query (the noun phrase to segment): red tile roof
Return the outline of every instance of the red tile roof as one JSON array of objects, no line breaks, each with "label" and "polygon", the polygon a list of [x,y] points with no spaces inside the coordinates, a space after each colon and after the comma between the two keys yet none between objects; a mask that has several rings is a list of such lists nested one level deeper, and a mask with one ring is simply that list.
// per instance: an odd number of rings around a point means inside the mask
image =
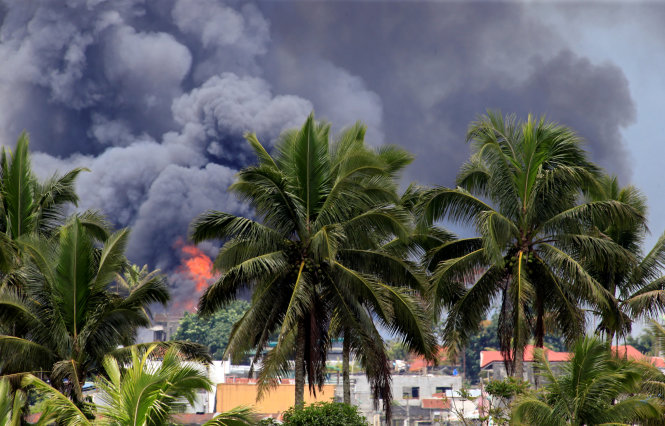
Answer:
[{"label": "red tile roof", "polygon": [[[480,356],[480,367],[483,368],[493,362],[503,362],[504,360],[500,351],[492,350],[490,351],[481,351]],[[546,352],[548,361],[553,362],[562,362],[567,361],[570,357],[570,353],[566,352],[556,352],[546,348],[545,351]],[[534,362],[534,353],[535,345],[526,345],[523,358],[525,362]]]},{"label": "red tile roof", "polygon": [[[665,368],[665,359],[660,357],[652,357],[644,355],[637,349],[630,345],[623,345],[619,346],[612,346],[612,351],[620,357],[625,357],[632,360],[640,360],[650,362],[658,368]],[[500,351],[481,351],[480,358],[480,367],[483,368],[493,362],[503,362],[503,358]],[[545,348],[547,355],[548,362],[566,362],[572,355],[568,352],[556,352]],[[524,359],[525,362],[534,362],[534,351],[535,347],[532,345],[525,346]]]},{"label": "red tile roof", "polygon": [[661,357],[653,357],[646,355],[644,355],[638,350],[631,345],[621,345],[619,346],[612,346],[612,351],[620,357],[625,357],[632,360],[643,361],[649,362],[658,368],[665,368],[665,360]]},{"label": "red tile roof", "polygon": [[651,357],[646,357],[638,350],[631,345],[622,345],[618,346],[612,346],[611,348],[613,353],[620,357],[628,358],[634,360],[642,360],[646,358],[650,358]]},{"label": "red tile roof", "polygon": [[426,398],[422,400],[422,408],[427,409],[450,409],[452,403],[448,399],[438,398]]},{"label": "red tile roof", "polygon": [[665,368],[665,359],[662,357],[652,357],[652,362],[655,367],[660,368]]},{"label": "red tile roof", "polygon": [[[424,357],[419,355],[414,355],[409,361],[409,371],[419,371],[425,367],[433,366],[433,362],[426,361]],[[437,356],[440,363],[447,361],[446,349],[442,347],[439,347],[438,355]]]}]

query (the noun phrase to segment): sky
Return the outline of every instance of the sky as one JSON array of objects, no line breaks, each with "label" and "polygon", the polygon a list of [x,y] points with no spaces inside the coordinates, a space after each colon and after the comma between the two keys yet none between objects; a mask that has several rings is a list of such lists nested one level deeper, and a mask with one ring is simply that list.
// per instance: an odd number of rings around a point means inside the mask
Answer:
[{"label": "sky", "polygon": [[[237,170],[253,161],[242,134],[252,130],[269,147],[282,130],[300,125],[311,111],[338,130],[359,120],[368,126],[367,140],[372,144],[400,144],[415,154],[416,160],[404,175],[404,183],[450,185],[469,151],[463,137],[470,122],[490,108],[524,117],[531,112],[568,125],[585,138],[590,157],[626,184],[638,185],[649,198],[651,233],[646,245],[652,245],[665,228],[661,157],[665,158],[663,127],[663,95],[665,91],[665,3],[617,2],[386,1],[108,0],[6,0],[0,8],[0,144],[11,147],[23,129],[30,133],[34,167],[42,178],[82,165],[92,170],[79,178],[80,209],[101,209],[116,226],[133,228],[128,253],[131,261],[169,272],[175,299],[196,295],[195,283],[179,272],[191,220],[208,208],[247,215],[247,207],[225,192]],[[214,243],[199,246],[212,257],[217,251]]]}]

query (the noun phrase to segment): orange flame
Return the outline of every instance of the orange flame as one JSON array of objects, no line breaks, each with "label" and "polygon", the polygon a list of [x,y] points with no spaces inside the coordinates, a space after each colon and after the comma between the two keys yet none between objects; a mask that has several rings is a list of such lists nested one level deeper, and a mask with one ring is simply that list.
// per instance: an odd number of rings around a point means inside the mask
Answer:
[{"label": "orange flame", "polygon": [[213,271],[213,262],[206,254],[197,247],[193,245],[187,245],[181,239],[175,242],[175,247],[180,248],[182,255],[181,265],[177,268],[177,272],[184,275],[195,285],[191,292],[191,299],[183,300],[176,302],[176,307],[194,313],[197,302],[200,296],[216,277]]},{"label": "orange flame", "polygon": [[197,293],[199,293],[205,290],[209,284],[209,280],[213,279],[213,275],[212,271],[213,265],[211,259],[195,246],[187,245],[181,249],[184,253],[190,256],[189,258],[184,260],[184,267],[190,277],[195,284]]}]

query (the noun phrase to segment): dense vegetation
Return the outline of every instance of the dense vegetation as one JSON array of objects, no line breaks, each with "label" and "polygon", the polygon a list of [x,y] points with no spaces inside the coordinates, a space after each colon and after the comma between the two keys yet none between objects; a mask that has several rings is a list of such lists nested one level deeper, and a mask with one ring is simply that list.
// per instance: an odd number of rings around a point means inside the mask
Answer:
[{"label": "dense vegetation", "polygon": [[359,412],[358,408],[354,406],[342,403],[326,403],[320,402],[306,406],[299,410],[292,408],[284,413],[284,425],[289,426],[363,426],[367,425],[367,420]]},{"label": "dense vegetation", "polygon": [[[589,160],[574,130],[533,116],[523,120],[490,112],[471,124],[467,137],[473,153],[461,169],[454,188],[412,186],[398,194],[400,176],[413,157],[398,146],[371,147],[364,142],[365,127],[359,123],[333,136],[329,124],[308,117],[301,128],[284,131],[270,152],[252,133],[246,136],[257,162],[241,170],[229,190],[248,203],[254,215],[246,218],[221,211],[206,211],[193,220],[191,238],[196,242],[212,240],[221,244],[214,266],[220,276],[201,296],[198,315],[186,315],[174,341],[136,345],[136,328],[150,324],[150,306],[170,301],[164,275],[134,266],[125,256],[130,229],[114,230],[102,215],[91,210],[67,215],[78,202],[74,185],[83,168],[39,182],[31,168],[27,136],[22,135],[12,153],[3,152],[0,162],[0,416],[4,424],[21,424],[31,395],[42,395],[42,424],[169,424],[172,414],[212,384],[197,364],[228,356],[251,359],[251,374],[258,365],[259,397],[264,397],[295,364],[295,407],[285,414],[286,424],[362,424],[366,421],[349,404],[317,404],[303,408],[305,385],[314,393],[324,382],[327,352],[333,339],[343,339],[343,401],[350,402],[349,359],[353,354],[369,379],[374,400],[391,417],[391,358],[413,353],[434,361],[438,352],[436,329],[449,357],[465,357],[467,381],[478,380],[478,353],[489,346],[501,349],[513,381],[488,384],[488,392],[504,400],[495,422],[520,421],[524,424],[593,424],[607,422],[642,423],[661,417],[665,408],[665,375],[647,363],[619,358],[608,349],[614,339],[627,339],[634,320],[652,318],[665,310],[665,235],[645,253],[647,201],[636,187],[624,187]],[[538,348],[572,348],[573,358],[559,371],[553,370],[539,350],[537,372],[546,380],[536,393],[522,383],[524,347],[531,342]],[[649,335],[634,341],[639,348],[657,354],[665,342],[665,329],[655,322]],[[256,420],[250,410],[239,408],[219,416],[208,424],[250,424]],[[93,380],[101,391],[105,403],[97,406],[84,398],[83,383]],[[468,227],[470,237],[460,238],[444,228],[449,222]],[[595,337],[584,337],[591,317],[598,325]],[[252,292],[249,303],[235,300],[246,288]],[[379,329],[388,330],[392,340],[388,345]]]},{"label": "dense vegetation", "polygon": [[224,310],[220,310],[209,316],[205,317],[187,312],[181,320],[178,328],[172,339],[178,341],[188,341],[200,344],[208,348],[211,355],[214,360],[222,360],[224,356],[234,324],[239,321],[247,310],[249,305],[246,301],[240,300],[236,300],[228,305]]}]

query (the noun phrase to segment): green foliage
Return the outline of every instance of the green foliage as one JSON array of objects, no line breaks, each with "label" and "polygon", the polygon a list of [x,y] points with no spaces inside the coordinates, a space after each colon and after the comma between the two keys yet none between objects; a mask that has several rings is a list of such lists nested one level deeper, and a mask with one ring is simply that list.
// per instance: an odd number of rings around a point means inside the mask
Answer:
[{"label": "green foliage", "polygon": [[516,401],[513,411],[513,420],[519,424],[548,426],[553,425],[631,424],[647,420],[662,418],[664,405],[658,397],[662,393],[665,376],[649,363],[638,362],[615,356],[605,343],[596,338],[586,337],[575,344],[571,360],[563,364],[560,371],[554,371],[552,366],[545,358],[542,351],[536,352],[537,368],[545,383],[542,391],[536,394],[525,394]]},{"label": "green foliage", "polygon": [[[289,361],[295,357],[297,390],[304,370],[311,390],[323,384],[329,339],[342,336],[367,374],[374,398],[390,402],[390,364],[375,320],[401,339],[412,350],[432,358],[436,341],[429,325],[431,314],[419,293],[425,292],[427,282],[416,263],[383,247],[386,242],[409,235],[412,225],[411,215],[399,206],[396,181],[399,173],[413,158],[405,151],[391,145],[374,149],[364,143],[365,126],[358,123],[343,131],[333,141],[328,123],[316,122],[311,114],[301,128],[283,132],[271,156],[252,133],[246,137],[257,157],[257,164],[241,169],[229,190],[247,202],[256,214],[257,221],[218,211],[207,211],[192,222],[192,237],[195,242],[214,239],[224,241],[214,265],[221,273],[220,279],[207,289],[199,302],[199,312],[207,316],[226,306],[245,288],[253,290],[250,308],[233,329],[226,352],[241,357],[254,350],[253,364],[262,361],[258,378],[260,398],[290,369]],[[278,344],[263,355],[268,340],[276,335]],[[302,392],[297,392],[296,401],[300,402]]]},{"label": "green foliage", "polygon": [[[620,305],[610,304],[600,310],[599,315],[601,319],[597,330],[604,335],[609,342],[616,336],[622,338],[630,334],[633,320],[662,312],[664,305],[663,293],[665,289],[665,282],[662,271],[665,266],[665,234],[661,236],[649,252],[644,253],[642,245],[648,233],[646,222],[647,208],[646,197],[635,187],[631,185],[621,187],[616,176],[605,175],[600,179],[599,185],[591,190],[588,198],[594,201],[618,201],[630,206],[641,215],[641,220],[615,221],[600,217],[593,219],[593,225],[612,241],[633,255],[629,262],[614,262],[607,263],[587,262],[587,269],[610,294],[622,302]],[[632,341],[644,349],[650,344],[646,341],[641,342]]]},{"label": "green foliage", "polygon": [[[482,321],[481,325],[475,333],[471,334],[465,348],[465,365],[464,378],[468,383],[475,384],[479,383],[480,365],[480,352],[486,350],[499,350],[500,346],[498,335],[499,314],[495,313],[491,319]],[[558,352],[567,351],[567,346],[562,335],[555,334],[546,334],[544,338],[544,346]],[[443,323],[438,328],[438,332],[442,334],[443,328]]]},{"label": "green foliage", "polygon": [[558,352],[564,352],[568,351],[569,346],[566,341],[565,337],[560,334],[547,333],[544,337],[544,347],[552,350]]},{"label": "green foliage", "polygon": [[[23,382],[23,386],[32,386],[48,397],[43,405],[44,410],[39,423],[45,425],[55,421],[60,425],[71,426],[123,426],[146,425],[160,426],[170,424],[172,414],[181,412],[185,403],[192,404],[199,390],[210,390],[212,385],[206,374],[203,366],[190,363],[183,363],[178,349],[173,347],[163,352],[156,343],[145,349],[131,348],[131,360],[120,362],[109,355],[103,360],[104,374],[97,377],[95,381],[98,388],[101,404],[97,405],[91,403],[75,404],[64,395],[35,376],[27,375]],[[205,426],[242,426],[255,424],[256,416],[251,408],[245,407],[238,407],[227,412],[221,413],[205,423]]]},{"label": "green foliage", "polygon": [[[31,236],[51,237],[65,221],[67,210],[79,201],[74,189],[77,177],[84,169],[78,168],[70,171],[63,176],[55,175],[43,182],[38,180],[31,166],[28,135],[24,132],[20,136],[13,152],[2,148],[0,159],[0,270],[3,274],[2,281],[21,288],[24,277],[16,270],[22,263],[21,256],[23,252],[22,237]],[[80,215],[94,217],[93,213],[87,212]],[[99,222],[92,220],[85,223],[94,223],[99,226]]]},{"label": "green foliage", "polygon": [[24,408],[26,401],[26,393],[22,390],[12,391],[10,383],[8,379],[2,379],[0,382],[0,424],[7,426],[19,426],[23,424],[22,419]]},{"label": "green foliage", "polygon": [[152,354],[158,346],[154,345],[141,354],[137,349],[132,351],[131,365],[123,372],[123,366],[115,358],[107,357],[104,361],[104,369],[107,377],[98,377],[97,384],[100,390],[102,403],[97,410],[102,418],[111,419],[118,425],[151,424],[165,424],[172,414],[179,411],[186,401],[192,405],[198,390],[210,390],[212,385],[204,370],[195,365],[182,363],[177,349],[173,348],[165,353],[158,364],[154,365],[155,358]]},{"label": "green foliage", "polygon": [[529,391],[530,384],[526,381],[516,379],[512,377],[509,377],[504,380],[493,380],[486,384],[484,389],[490,396],[487,409],[483,414],[483,420],[488,420],[491,418],[496,425],[506,425],[510,424],[510,404],[515,398],[525,394]]},{"label": "green foliage", "polygon": [[367,426],[367,421],[365,417],[361,415],[357,406],[335,402],[318,402],[308,405],[301,409],[291,408],[284,413],[283,420],[285,426]]},{"label": "green foliage", "polygon": [[509,377],[504,380],[492,380],[485,385],[485,391],[492,396],[508,400],[524,393],[529,387],[529,383],[525,381],[516,379],[512,377]]},{"label": "green foliage", "polygon": [[658,355],[653,352],[654,348],[654,337],[653,333],[645,332],[640,335],[636,337],[630,335],[625,338],[625,342],[627,345],[631,345],[637,349],[643,354],[648,355]]},{"label": "green foliage", "polygon": [[498,314],[495,314],[492,318],[492,320],[488,320],[483,323],[478,331],[470,336],[464,352],[466,358],[465,363],[466,370],[464,372],[465,380],[471,383],[478,383],[480,370],[480,352],[484,350],[498,350],[499,346],[499,342],[497,334]]},{"label": "green foliage", "polygon": [[387,352],[390,360],[407,360],[409,355],[408,349],[402,342],[395,340],[391,340],[385,343],[388,347]]},{"label": "green foliage", "polygon": [[242,300],[237,300],[230,303],[224,308],[208,316],[203,316],[196,314],[185,313],[185,316],[181,320],[178,329],[172,338],[173,340],[190,341],[206,346],[214,359],[219,360],[223,359],[224,355],[234,324],[241,319],[249,307],[249,303]]},{"label": "green foliage", "polygon": [[47,375],[53,385],[68,396],[81,400],[81,387],[87,376],[99,367],[103,358],[119,346],[131,344],[137,328],[150,324],[144,308],[155,302],[164,304],[170,299],[163,277],[153,277],[124,296],[113,293],[111,284],[126,264],[124,253],[129,234],[126,228],[111,235],[102,243],[96,241],[91,232],[78,217],[73,217],[52,239],[46,240],[34,234],[23,239],[27,263],[24,273],[29,284],[22,292],[8,286],[0,289],[0,322],[14,333],[0,335],[0,349],[3,354],[0,365],[4,374],[29,371],[40,371]]},{"label": "green foliage", "polygon": [[643,220],[643,214],[629,204],[614,200],[581,202],[581,196],[597,183],[601,170],[590,162],[578,136],[570,128],[530,116],[523,121],[491,111],[470,125],[467,140],[472,144],[472,156],[459,172],[456,188],[436,187],[424,194],[419,208],[422,212],[422,226],[427,227],[443,219],[474,227],[478,237],[444,242],[427,252],[425,263],[431,273],[435,306],[439,311],[447,307],[448,315],[443,332],[444,345],[454,352],[462,349],[496,302],[500,300],[498,332],[500,348],[507,358],[512,358],[515,369],[521,372],[521,352],[533,336],[537,346],[543,346],[546,329],[557,329],[569,343],[585,332],[583,304],[599,311],[616,302],[612,294],[584,268],[590,264],[601,265],[633,262],[632,254],[588,225],[594,221],[620,224]]},{"label": "green foliage", "polygon": [[251,407],[240,406],[219,414],[212,419],[203,424],[203,426],[247,426],[261,424],[258,420],[257,422],[258,416]]}]

